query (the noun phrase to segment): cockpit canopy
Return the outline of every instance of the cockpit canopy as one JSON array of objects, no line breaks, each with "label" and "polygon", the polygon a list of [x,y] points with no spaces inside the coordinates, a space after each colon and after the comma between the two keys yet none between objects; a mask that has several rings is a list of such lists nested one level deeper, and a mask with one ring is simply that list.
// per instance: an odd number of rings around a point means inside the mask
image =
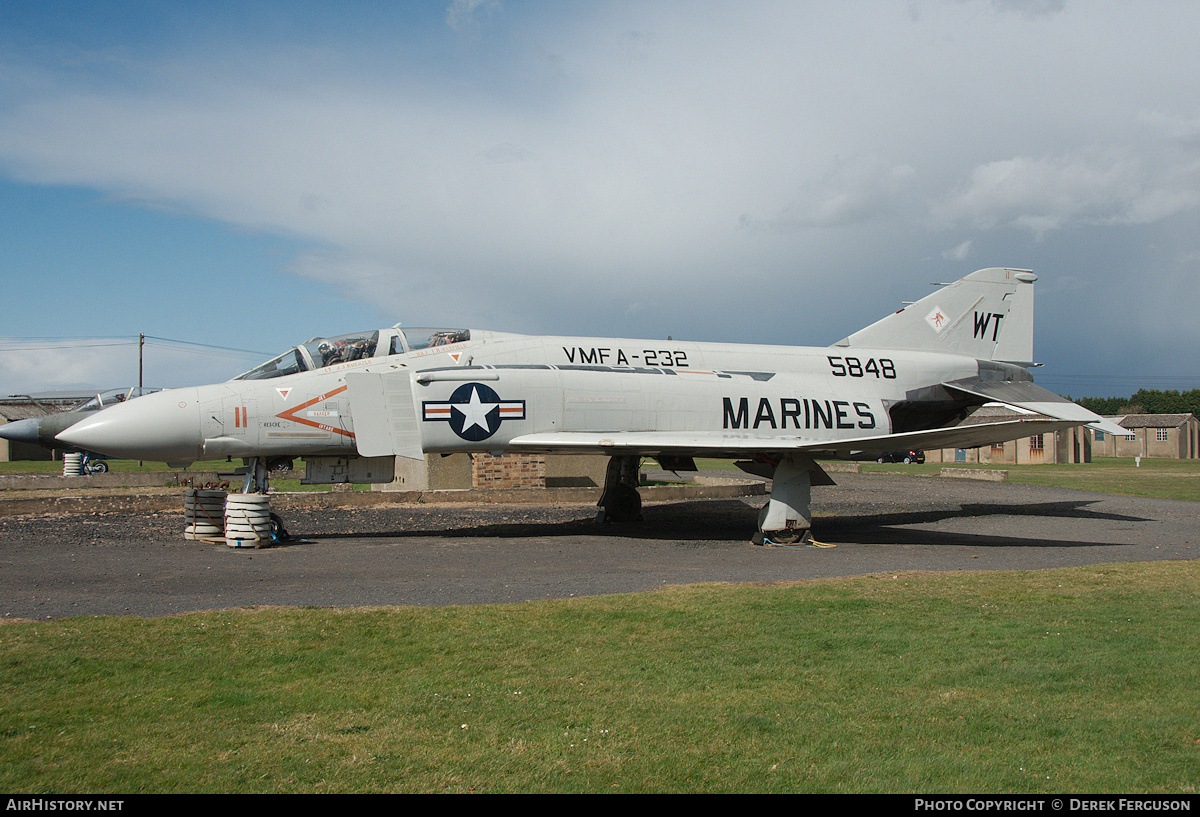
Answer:
[{"label": "cockpit canopy", "polygon": [[379,337],[379,331],[346,335],[322,339],[313,339],[303,345],[315,368],[323,368],[337,364],[373,357],[377,348]]},{"label": "cockpit canopy", "polygon": [[464,329],[408,328],[403,330],[402,329],[408,352],[466,341],[470,339],[470,331]]},{"label": "cockpit canopy", "polygon": [[70,411],[89,412],[108,407],[117,403],[162,390],[158,388],[133,387],[125,389],[113,389],[99,393],[74,407]]},{"label": "cockpit canopy", "polygon": [[232,379],[235,380],[263,380],[314,370],[353,361],[384,357],[469,340],[470,332],[464,329],[410,328],[401,329],[397,326],[387,330],[355,333],[327,338],[315,338],[280,355]]}]

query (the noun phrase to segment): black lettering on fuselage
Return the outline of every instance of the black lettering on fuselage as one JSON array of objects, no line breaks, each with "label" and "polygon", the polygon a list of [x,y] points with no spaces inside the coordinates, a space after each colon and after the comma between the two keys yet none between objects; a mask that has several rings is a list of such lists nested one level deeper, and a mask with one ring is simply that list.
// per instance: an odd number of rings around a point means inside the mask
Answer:
[{"label": "black lettering on fuselage", "polygon": [[753,426],[756,429],[765,423],[769,423],[771,428],[777,428],[775,418],[769,400],[765,398],[760,398],[760,402]]},{"label": "black lettering on fuselage", "polygon": [[849,403],[845,401],[834,401],[833,405],[835,410],[837,428],[842,429],[850,429],[855,427],[853,422],[847,421]]},{"label": "black lettering on fuselage", "polygon": [[723,428],[748,428],[748,399],[744,397],[740,399],[736,415],[730,397],[723,398],[724,410],[724,415]]},{"label": "black lettering on fuselage", "polygon": [[857,402],[853,404],[859,418],[858,427],[864,429],[874,429],[876,424],[874,416],[870,409],[869,404]]},{"label": "black lettering on fuselage", "polygon": [[752,420],[749,405],[750,397],[733,398],[723,397],[723,427],[738,429],[762,428],[788,429],[790,419],[792,429],[873,429],[877,427],[877,421],[869,403],[838,400],[811,400],[807,398],[777,398],[777,402],[767,397],[760,398]]},{"label": "black lettering on fuselage", "polygon": [[824,410],[816,399],[811,401],[813,417],[813,422],[810,428],[819,428],[823,422],[825,428],[833,428],[833,412],[829,401],[824,401]]},{"label": "black lettering on fuselage", "polygon": [[782,398],[780,401],[780,428],[787,428],[788,417],[792,418],[794,427],[798,429],[802,427],[800,421],[800,401],[793,398]]}]

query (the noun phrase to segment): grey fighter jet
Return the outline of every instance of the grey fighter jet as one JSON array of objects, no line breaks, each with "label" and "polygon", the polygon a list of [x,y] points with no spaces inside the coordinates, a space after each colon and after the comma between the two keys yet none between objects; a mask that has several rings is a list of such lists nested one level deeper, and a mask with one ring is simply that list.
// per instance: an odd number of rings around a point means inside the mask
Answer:
[{"label": "grey fighter jet", "polygon": [[19,420],[0,426],[0,437],[11,441],[39,445],[52,450],[72,450],[76,447],[56,439],[57,435],[92,413],[124,402],[129,399],[160,390],[133,387],[124,389],[114,389],[101,392],[67,411],[50,413],[43,416]]},{"label": "grey fighter jet", "polygon": [[[771,496],[759,519],[759,536],[768,543],[792,543],[808,536],[811,485],[832,484],[817,458],[874,459],[887,450],[981,446],[1084,424],[1123,434],[1109,422],[1032,382],[1034,273],[1024,269],[981,269],[825,348],[646,340],[527,336],[486,331],[400,328],[330,339],[314,339],[226,383],[160,392],[93,416],[58,435],[65,443],[116,456],[183,464],[204,458],[238,456],[261,466],[270,457],[353,458],[383,466],[397,456],[418,459],[429,453],[476,452],[602,453],[612,457],[600,505],[609,518],[636,518],[641,507],[631,475],[642,456],[678,465],[698,456],[746,460],[746,468],[772,478]],[[993,401],[1028,411],[1027,419],[961,424],[973,409]],[[371,481],[390,481],[392,469],[377,467]]]}]

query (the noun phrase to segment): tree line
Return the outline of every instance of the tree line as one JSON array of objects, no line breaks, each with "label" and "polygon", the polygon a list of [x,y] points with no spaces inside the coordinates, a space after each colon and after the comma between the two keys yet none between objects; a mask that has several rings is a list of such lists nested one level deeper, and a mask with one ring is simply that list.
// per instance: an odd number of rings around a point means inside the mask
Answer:
[{"label": "tree line", "polygon": [[1089,397],[1078,398],[1073,401],[1099,415],[1152,414],[1177,414],[1190,413],[1200,418],[1200,388],[1182,392],[1174,390],[1141,389],[1130,397],[1097,398]]}]

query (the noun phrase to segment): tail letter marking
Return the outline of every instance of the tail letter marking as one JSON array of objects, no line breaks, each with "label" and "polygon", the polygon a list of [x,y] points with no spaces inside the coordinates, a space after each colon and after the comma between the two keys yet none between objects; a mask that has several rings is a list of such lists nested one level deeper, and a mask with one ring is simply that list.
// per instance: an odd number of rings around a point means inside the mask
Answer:
[{"label": "tail letter marking", "polygon": [[994,313],[984,313],[974,312],[974,337],[979,338],[986,339],[988,328],[994,317],[995,321],[992,331],[991,341],[995,342],[997,339],[1001,321],[1005,315]]}]

